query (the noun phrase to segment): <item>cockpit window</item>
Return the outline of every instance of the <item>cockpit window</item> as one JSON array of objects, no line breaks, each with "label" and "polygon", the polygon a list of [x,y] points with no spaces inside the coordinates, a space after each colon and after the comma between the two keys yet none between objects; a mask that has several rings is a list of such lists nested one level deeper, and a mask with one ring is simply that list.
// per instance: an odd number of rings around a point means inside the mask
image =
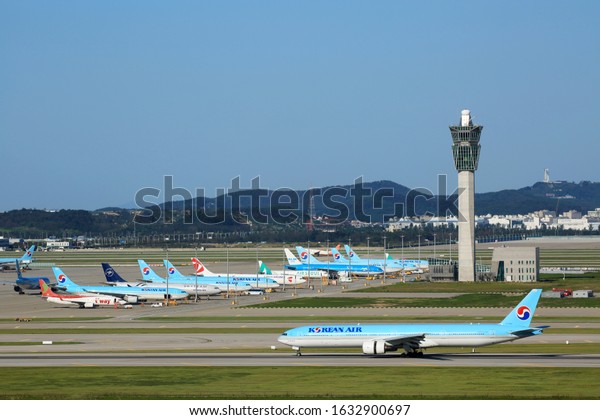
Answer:
[{"label": "cockpit window", "polygon": [[287,333],[284,332],[282,335],[283,336],[287,336]]}]

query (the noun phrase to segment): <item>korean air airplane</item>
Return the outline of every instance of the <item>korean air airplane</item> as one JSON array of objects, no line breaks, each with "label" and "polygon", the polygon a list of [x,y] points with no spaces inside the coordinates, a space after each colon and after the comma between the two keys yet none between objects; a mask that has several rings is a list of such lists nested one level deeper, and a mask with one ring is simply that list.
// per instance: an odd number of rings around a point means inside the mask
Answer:
[{"label": "korean air airplane", "polygon": [[[313,270],[315,269],[308,270],[294,269],[295,273],[305,278],[310,278],[321,279],[328,276],[327,272],[323,270]],[[288,248],[284,248],[284,252],[286,256],[288,263],[287,267],[294,266],[303,264],[293,254]]]},{"label": "korean air airplane", "polygon": [[350,260],[354,264],[370,264],[374,265],[383,269],[388,273],[400,271],[404,269],[413,269],[417,267],[411,263],[403,262],[399,260],[385,259],[376,259],[372,258],[366,259],[362,258],[352,250],[350,246],[345,245],[345,250]]},{"label": "korean air airplane", "polygon": [[[335,255],[334,258],[334,262],[325,262],[318,260],[314,257],[305,249],[297,245],[296,249],[300,258],[299,263],[290,263],[286,268],[298,270],[313,270],[311,269],[323,270],[331,272],[344,272],[351,273],[355,275],[371,275],[384,273],[382,269],[373,265],[345,263],[343,262],[339,263],[335,261]],[[339,256],[339,252],[336,249],[336,252]]]},{"label": "korean air airplane", "polygon": [[201,261],[194,257],[192,257],[192,261],[195,271],[198,276],[211,276],[223,279],[223,278],[228,276],[236,282],[244,282],[250,284],[253,288],[268,289],[280,288],[280,284],[269,275],[255,274],[231,273],[230,274],[224,273],[212,273]]},{"label": "korean air airplane", "polygon": [[[218,288],[223,292],[242,292],[252,289],[251,285],[245,282],[235,281],[232,277],[227,282],[227,278],[208,276],[185,276],[178,271],[170,262],[165,260],[165,261],[169,275],[169,283],[179,284],[180,283],[186,283],[192,285],[199,284],[212,285]],[[166,279],[161,277],[152,270],[144,260],[138,260],[139,265],[143,280],[163,285],[166,284]]]},{"label": "korean air airplane", "polygon": [[[201,296],[211,296],[220,294],[222,290],[215,286],[210,284],[197,283],[199,284],[191,283],[179,283],[175,281],[169,283],[169,287],[183,290],[190,295]],[[118,286],[151,287],[149,283],[144,282],[140,283],[132,283],[127,281],[118,274],[110,264],[106,263],[102,263],[102,267],[104,272],[107,284]]]},{"label": "korean air airplane", "polygon": [[182,299],[188,296],[188,293],[180,289],[168,287],[168,289],[162,285],[158,286],[152,285],[147,285],[143,287],[127,286],[82,286],[77,284],[70,280],[60,268],[56,267],[52,267],[53,271],[58,283],[58,287],[65,290],[70,293],[78,293],[83,292],[105,294],[119,297],[130,303],[134,303],[145,300],[164,300],[167,296],[171,299]]},{"label": "korean air airplane", "polygon": [[548,326],[530,327],[542,289],[533,289],[525,297],[499,324],[374,324],[352,325],[315,325],[298,327],[285,332],[277,339],[281,343],[292,347],[300,357],[302,348],[362,348],[363,354],[378,355],[401,349],[410,357],[423,357],[422,349],[434,347],[477,347],[508,342],[540,334]]},{"label": "korean air airplane", "polygon": [[387,261],[394,261],[404,265],[407,269],[428,269],[429,267],[429,263],[427,260],[423,260],[403,259],[405,260],[398,259],[394,259],[389,253],[385,253]]},{"label": "korean air airplane", "polygon": [[16,262],[18,261],[22,267],[27,267],[33,260],[33,254],[37,246],[33,245],[20,257],[14,258],[0,258],[0,268],[4,269],[8,269],[12,266],[16,266]]}]

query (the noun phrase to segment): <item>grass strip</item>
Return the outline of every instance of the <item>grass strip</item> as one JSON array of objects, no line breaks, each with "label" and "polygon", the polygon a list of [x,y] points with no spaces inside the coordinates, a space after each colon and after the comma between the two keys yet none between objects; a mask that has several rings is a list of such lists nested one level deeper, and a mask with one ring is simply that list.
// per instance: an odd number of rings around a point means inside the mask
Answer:
[{"label": "grass strip", "polygon": [[214,399],[437,399],[599,399],[600,368],[488,367],[422,367],[400,366],[378,367],[355,367],[351,369],[344,367],[303,366],[289,367],[235,367],[189,366],[183,367],[122,367],[113,370],[100,367],[22,367],[8,367],[0,370],[0,381],[3,385],[0,394],[1,399],[70,400],[91,399],[130,400],[187,399],[191,400]]}]

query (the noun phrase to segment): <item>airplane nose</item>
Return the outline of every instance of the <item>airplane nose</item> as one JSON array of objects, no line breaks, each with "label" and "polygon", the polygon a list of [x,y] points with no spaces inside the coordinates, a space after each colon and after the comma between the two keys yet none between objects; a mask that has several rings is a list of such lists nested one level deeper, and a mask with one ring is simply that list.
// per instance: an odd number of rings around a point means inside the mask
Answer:
[{"label": "airplane nose", "polygon": [[284,335],[280,335],[277,340],[279,342],[286,345],[290,345],[289,343],[289,339],[288,337]]}]

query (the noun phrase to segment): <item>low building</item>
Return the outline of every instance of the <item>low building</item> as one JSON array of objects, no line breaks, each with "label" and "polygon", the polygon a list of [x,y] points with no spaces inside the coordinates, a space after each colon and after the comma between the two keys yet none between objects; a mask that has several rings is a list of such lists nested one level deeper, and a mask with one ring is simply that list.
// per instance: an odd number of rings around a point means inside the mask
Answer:
[{"label": "low building", "polygon": [[575,292],[574,290],[572,297],[575,298],[589,298],[593,297],[593,291],[591,290],[576,290]]},{"label": "low building", "polygon": [[538,281],[539,275],[539,247],[498,247],[493,250],[491,269],[491,273],[495,275],[497,281],[518,282],[534,282]]}]

